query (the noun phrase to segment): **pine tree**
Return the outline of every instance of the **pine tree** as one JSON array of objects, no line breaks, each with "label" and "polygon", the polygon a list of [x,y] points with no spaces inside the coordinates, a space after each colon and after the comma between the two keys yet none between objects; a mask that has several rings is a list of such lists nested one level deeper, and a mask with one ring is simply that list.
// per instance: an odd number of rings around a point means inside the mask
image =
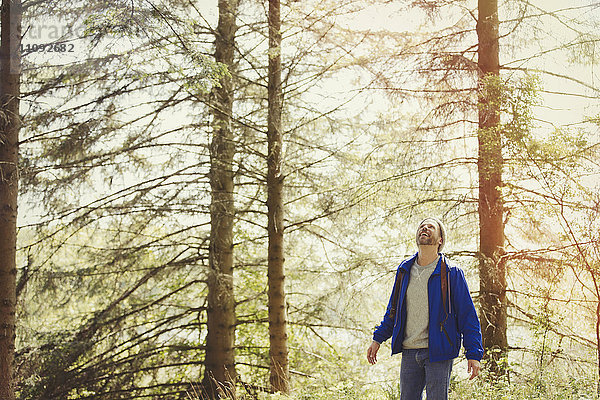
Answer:
[{"label": "pine tree", "polygon": [[502,135],[500,123],[500,108],[499,99],[492,97],[495,91],[485,90],[486,85],[498,80],[500,68],[499,59],[499,21],[497,0],[479,0],[477,25],[478,43],[478,66],[480,93],[478,105],[479,111],[479,128],[478,132],[479,152],[478,159],[479,193],[478,199],[480,254],[480,308],[484,350],[493,362],[492,370],[498,371],[497,361],[508,351],[507,334],[506,277],[504,255],[504,216],[502,190],[503,157],[502,150]]},{"label": "pine tree", "polygon": [[281,119],[282,107],[281,66],[281,27],[280,4],[279,0],[269,0],[269,7],[268,98],[269,107],[268,118],[267,190],[268,194],[267,202],[268,212],[268,285],[270,357],[270,384],[273,391],[288,394],[290,390],[289,379],[289,368],[287,338],[285,288],[284,249],[284,209],[282,196],[284,179],[281,166],[282,162],[283,131]]},{"label": "pine tree", "polygon": [[20,0],[3,0],[1,5],[0,60],[0,303],[0,398],[10,400],[15,398],[13,378],[14,370],[16,312],[16,282],[17,206],[19,178],[18,167],[18,151],[20,124],[20,112],[19,108],[21,63],[20,54],[22,6]]},{"label": "pine tree", "polygon": [[[235,306],[233,274],[233,226],[235,218],[234,193],[234,156],[236,151],[232,127],[233,95],[232,76],[230,74],[223,77],[211,93],[212,127],[212,140],[210,148],[211,163],[209,176],[211,187],[211,228],[209,257],[206,353],[205,352],[203,388],[209,398],[219,398],[219,392],[230,394],[235,393],[236,376],[235,363]],[[219,20],[216,32],[215,49],[215,61],[226,65],[230,71],[234,71],[236,23],[238,0],[219,0]]]}]

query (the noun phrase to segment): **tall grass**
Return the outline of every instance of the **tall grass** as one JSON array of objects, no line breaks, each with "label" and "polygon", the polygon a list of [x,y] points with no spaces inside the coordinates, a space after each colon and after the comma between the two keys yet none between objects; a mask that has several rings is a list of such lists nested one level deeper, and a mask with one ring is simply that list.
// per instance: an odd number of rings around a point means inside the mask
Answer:
[{"label": "tall grass", "polygon": [[[449,400],[595,400],[600,399],[597,392],[597,381],[596,370],[593,363],[580,364],[576,366],[574,361],[565,360],[558,362],[537,364],[515,363],[506,362],[508,374],[500,378],[491,375],[484,366],[479,377],[473,380],[467,380],[465,371],[461,369],[464,365],[457,363],[451,379]],[[309,385],[294,381],[291,395],[273,394],[259,391],[252,393],[241,385],[235,393],[223,394],[222,399],[235,400],[400,400],[399,378],[389,382],[365,383],[359,373],[354,376],[347,376],[337,381],[324,379],[320,382],[313,380]],[[189,394],[189,400],[209,400],[196,391]]]},{"label": "tall grass", "polygon": [[[485,373],[473,381],[452,378],[449,400],[539,400],[543,399],[552,400],[596,400],[596,381],[590,376],[586,377],[551,374],[528,376],[513,376],[510,381],[506,379],[495,379]],[[400,400],[400,389],[397,383],[365,388],[358,384],[349,381],[340,383],[334,387],[324,387],[320,388],[312,387],[308,390],[301,388],[294,388],[290,395],[274,394],[267,393],[249,394],[241,388],[234,394],[230,393],[222,399],[235,400]],[[189,393],[189,400],[208,400],[199,393]]]}]

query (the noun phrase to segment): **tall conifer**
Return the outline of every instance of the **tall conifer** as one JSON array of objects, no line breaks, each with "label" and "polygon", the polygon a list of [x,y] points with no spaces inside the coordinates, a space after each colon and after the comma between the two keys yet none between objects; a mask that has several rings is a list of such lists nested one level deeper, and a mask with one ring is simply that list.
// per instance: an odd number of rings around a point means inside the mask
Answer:
[{"label": "tall conifer", "polygon": [[478,132],[479,150],[478,159],[479,193],[478,204],[480,235],[480,277],[481,321],[484,347],[493,361],[492,369],[498,371],[497,361],[507,350],[507,337],[506,276],[504,256],[504,232],[502,186],[503,157],[502,152],[502,133],[500,129],[500,108],[499,99],[493,97],[494,91],[485,88],[498,80],[500,68],[499,61],[499,24],[497,0],[479,0],[478,5],[479,14],[477,23],[479,83],[480,95],[478,100],[479,112],[479,128]]},{"label": "tall conifer", "polygon": [[16,261],[18,177],[18,148],[20,124],[19,106],[21,61],[20,60],[21,24],[22,9],[20,0],[3,0],[1,7],[0,77],[0,399],[10,400],[15,398],[13,381],[14,365],[16,310]]},{"label": "tall conifer", "polygon": [[268,101],[269,105],[268,118],[267,190],[268,194],[267,204],[268,208],[268,283],[270,358],[270,379],[271,389],[275,392],[289,393],[289,368],[287,338],[285,291],[284,249],[283,245],[284,231],[283,216],[284,210],[282,194],[284,176],[281,171],[282,155],[282,123],[281,119],[282,107],[281,64],[281,27],[280,4],[279,0],[269,0],[269,30]]},{"label": "tall conifer", "polygon": [[[235,302],[233,288],[233,228],[235,212],[234,205],[234,174],[233,167],[235,148],[232,127],[233,93],[232,75],[225,75],[211,93],[211,108],[213,116],[212,127],[212,141],[210,147],[210,169],[211,201],[210,208],[211,226],[209,256],[207,326],[206,351],[204,365],[203,389],[210,398],[218,398],[220,392],[233,393],[235,389],[236,374],[234,356],[235,332]],[[215,60],[227,66],[230,71],[234,70],[236,20],[238,0],[218,0],[219,18],[215,43]]]}]

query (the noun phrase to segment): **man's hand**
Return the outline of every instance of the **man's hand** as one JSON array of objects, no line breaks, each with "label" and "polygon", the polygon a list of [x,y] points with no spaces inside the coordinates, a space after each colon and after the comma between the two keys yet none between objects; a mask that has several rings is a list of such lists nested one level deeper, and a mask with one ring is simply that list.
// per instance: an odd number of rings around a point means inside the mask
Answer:
[{"label": "man's hand", "polygon": [[477,360],[468,360],[468,368],[467,372],[471,374],[469,378],[469,380],[471,380],[477,376],[478,376],[481,368],[481,363]]},{"label": "man's hand", "polygon": [[370,364],[374,365],[377,361],[377,353],[380,347],[380,343],[373,341],[372,343],[367,350],[367,359]]}]

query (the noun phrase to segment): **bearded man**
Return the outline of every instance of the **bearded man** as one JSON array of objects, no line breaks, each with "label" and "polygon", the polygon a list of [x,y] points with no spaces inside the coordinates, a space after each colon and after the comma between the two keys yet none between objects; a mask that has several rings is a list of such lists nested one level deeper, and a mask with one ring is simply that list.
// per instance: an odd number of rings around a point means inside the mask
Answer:
[{"label": "bearded man", "polygon": [[367,351],[367,359],[372,364],[377,363],[377,354],[381,343],[391,337],[392,354],[402,353],[400,380],[401,400],[421,400],[424,388],[427,394],[427,400],[447,400],[453,360],[458,356],[462,341],[468,363],[468,371],[471,380],[480,373],[480,361],[483,355],[481,330],[478,317],[462,270],[450,264],[446,256],[441,252],[446,240],[446,229],[439,219],[428,217],[420,223],[416,233],[417,253],[399,265],[391,296],[382,323],[374,330],[373,341]]}]

